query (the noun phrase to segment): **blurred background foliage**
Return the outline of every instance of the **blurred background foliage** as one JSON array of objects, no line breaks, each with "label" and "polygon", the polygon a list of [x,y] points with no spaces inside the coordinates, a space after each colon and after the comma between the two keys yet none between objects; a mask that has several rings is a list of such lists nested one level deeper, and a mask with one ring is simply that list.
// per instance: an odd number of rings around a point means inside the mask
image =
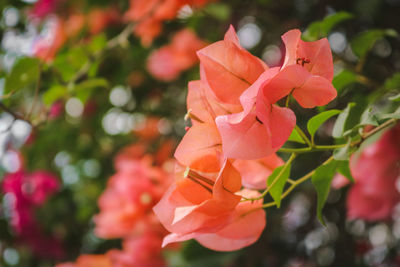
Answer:
[{"label": "blurred background foliage", "polygon": [[[155,117],[160,119],[155,126],[160,136],[148,146],[155,151],[159,143],[170,137],[178,142],[185,132],[185,100],[188,81],[200,78],[197,65],[183,72],[178,79],[168,82],[159,81],[147,72],[146,63],[151,51],[169,43],[172,34],[186,27],[193,29],[200,38],[210,43],[221,39],[230,24],[236,27],[242,46],[272,66],[281,63],[283,50],[280,36],[289,29],[298,28],[304,33],[303,38],[311,41],[327,36],[334,54],[335,70],[334,84],[340,96],[327,107],[342,109],[350,102],[356,103],[348,123],[355,125],[366,106],[373,103],[392,112],[391,107],[381,102],[382,96],[398,94],[400,83],[400,44],[398,35],[400,7],[400,0],[334,0],[330,1],[306,0],[234,0],[211,3],[200,9],[183,8],[176,19],[166,21],[162,32],[149,47],[143,47],[139,39],[131,35],[109,49],[110,39],[122,33],[127,24],[116,24],[89,38],[86,30],[69,40],[57,53],[52,64],[43,64],[40,60],[31,58],[31,42],[45,29],[46,25],[32,23],[26,15],[35,0],[1,0],[0,5],[1,12],[0,29],[1,42],[0,55],[0,85],[2,112],[0,116],[0,169],[2,174],[13,171],[16,151],[21,151],[25,169],[29,171],[44,169],[55,173],[62,180],[62,189],[37,210],[36,217],[46,232],[61,238],[67,251],[66,260],[73,260],[81,253],[101,253],[120,246],[120,240],[101,240],[94,235],[92,216],[98,212],[97,199],[104,189],[108,178],[114,173],[113,157],[121,148],[138,140],[148,118]],[[308,183],[284,200],[280,209],[270,208],[267,212],[267,227],[261,239],[254,245],[238,252],[220,253],[207,250],[194,241],[186,242],[180,251],[167,252],[166,256],[171,266],[400,266],[400,215],[391,222],[370,224],[360,220],[348,222],[345,216],[345,191],[331,191],[324,213],[328,225],[324,228],[315,217],[316,193]],[[17,242],[7,216],[7,197],[3,194],[0,212],[0,266],[53,266],[52,260],[38,258],[25,246]],[[127,11],[129,4],[127,0],[88,0],[84,1],[70,0],[67,6],[85,13],[96,7],[117,6],[119,10]],[[293,172],[300,176],[319,164],[323,154],[302,155],[298,164],[293,165]],[[299,125],[303,127],[315,111],[295,108]],[[328,123],[317,133],[319,142],[333,142],[329,135],[332,125]],[[60,115],[54,118],[48,116],[55,103],[59,103]],[[15,118],[10,114],[10,110],[20,117]],[[60,11],[60,16],[67,16]]]}]

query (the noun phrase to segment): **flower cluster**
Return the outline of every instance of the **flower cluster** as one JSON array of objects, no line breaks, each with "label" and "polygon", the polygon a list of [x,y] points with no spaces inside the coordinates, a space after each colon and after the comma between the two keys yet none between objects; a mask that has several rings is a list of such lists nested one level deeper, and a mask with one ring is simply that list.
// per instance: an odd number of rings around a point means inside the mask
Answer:
[{"label": "flower cluster", "polygon": [[192,30],[184,29],[174,34],[170,44],[162,47],[152,53],[148,59],[147,68],[154,77],[160,80],[167,81],[171,81],[177,78],[181,72],[193,66],[198,60],[196,55],[196,51],[206,46],[206,43],[198,38]]},{"label": "flower cluster", "polygon": [[225,251],[240,249],[257,241],[267,223],[261,199],[255,200],[261,194],[253,189],[262,189],[266,187],[266,179],[272,171],[284,163],[275,153],[289,137],[296,123],[296,118],[292,110],[278,105],[280,99],[293,96],[302,107],[309,108],[325,105],[336,97],[336,92],[331,83],[333,75],[333,65],[329,42],[325,38],[315,42],[304,42],[300,39],[301,33],[297,30],[291,30],[282,36],[286,49],[285,61],[281,67],[270,68],[263,62],[240,46],[239,39],[231,26],[223,40],[210,45],[197,52],[200,62],[200,80],[190,82],[187,99],[188,117],[193,122],[174,153],[177,161],[176,172],[176,183],[172,185],[154,209],[162,224],[172,233],[165,237],[163,244],[192,239],[211,249]]},{"label": "flower cluster", "polygon": [[[370,221],[375,221],[389,219],[392,214],[395,207],[400,202],[400,194],[396,185],[397,185],[400,175],[400,124],[398,124],[383,134],[378,141],[367,147],[358,155],[353,155],[350,161],[350,169],[356,183],[350,189],[347,196],[347,216],[351,219],[362,219]],[[334,185],[337,189],[350,181],[340,174],[335,177]]]},{"label": "flower cluster", "polygon": [[37,171],[32,173],[28,173],[20,169],[19,171],[5,175],[1,185],[3,191],[8,197],[9,202],[11,224],[21,243],[28,245],[37,256],[48,258],[59,258],[63,256],[63,249],[59,240],[53,237],[46,235],[41,228],[35,217],[35,210],[46,202],[49,197],[59,190],[59,184],[57,179],[53,174],[43,171]]},{"label": "flower cluster", "polygon": [[142,43],[144,46],[148,46],[152,43],[153,39],[161,33],[162,29],[162,23],[167,20],[170,20],[176,17],[178,12],[183,6],[188,5],[196,7],[201,7],[212,0],[130,0],[130,9],[125,14],[125,19],[129,21],[133,21],[137,23],[136,27],[134,29],[134,34],[141,38]]},{"label": "flower cluster", "polygon": [[[75,263],[62,264],[57,266],[139,266],[148,267],[165,265],[161,252],[162,240],[166,232],[152,211],[153,206],[157,203],[171,182],[172,178],[167,168],[172,164],[164,157],[153,158],[149,155],[145,155],[146,147],[140,144],[136,144],[125,148],[115,157],[115,167],[117,172],[109,180],[106,189],[100,197],[98,201],[100,212],[94,219],[96,225],[95,234],[100,237],[108,239],[119,238],[123,239],[122,250],[112,249],[104,255],[81,255]],[[161,154],[165,154],[164,150]]]}]

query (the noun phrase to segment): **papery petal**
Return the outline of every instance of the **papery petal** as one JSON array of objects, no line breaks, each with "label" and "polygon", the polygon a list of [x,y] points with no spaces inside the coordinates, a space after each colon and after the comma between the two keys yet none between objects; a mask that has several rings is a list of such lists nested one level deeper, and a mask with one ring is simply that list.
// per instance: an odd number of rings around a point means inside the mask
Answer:
[{"label": "papery petal", "polygon": [[225,156],[229,158],[242,159],[253,159],[262,158],[274,152],[271,145],[270,135],[266,127],[256,119],[256,115],[253,110],[238,123],[233,123],[229,120],[237,114],[232,115],[218,116],[216,119],[217,126],[222,139],[222,149]]},{"label": "papery petal", "polygon": [[322,77],[311,75],[303,66],[297,65],[290,65],[282,70],[267,83],[263,87],[262,91],[265,98],[272,104],[292,92],[294,98],[298,101],[300,105],[306,108],[311,108],[317,106],[322,106],[327,104],[335,98],[337,94],[336,90],[328,80]]},{"label": "papery petal", "polygon": [[282,64],[282,69],[290,65],[296,64],[297,55],[297,51],[299,44],[299,43],[301,36],[301,31],[297,29],[296,29],[286,32],[283,36],[282,34],[281,38],[285,46],[286,51],[285,55],[285,59],[283,65]]},{"label": "papery petal", "polygon": [[203,68],[202,76],[202,80],[206,81],[217,97],[217,98],[226,103],[237,104],[239,103],[239,97],[243,92],[247,88],[257,79],[266,68],[261,61],[239,46],[234,35],[231,28],[227,35],[227,40],[216,42],[198,51],[197,53]]},{"label": "papery petal", "polygon": [[341,174],[337,173],[334,177],[331,184],[332,188],[336,189],[340,189],[340,188],[344,187],[350,183],[350,180]]},{"label": "papery petal", "polygon": [[[222,228],[228,223],[232,221],[232,214],[229,209],[227,209],[220,205],[213,199],[208,200],[199,205],[193,204],[183,197],[181,193],[177,190],[175,185],[170,187],[161,200],[153,209],[163,226],[169,231],[180,235],[189,234],[198,231],[216,231]],[[205,213],[206,208],[209,208],[208,212],[214,215],[211,215]],[[194,190],[193,194],[197,194]],[[215,216],[216,213],[219,216]]]},{"label": "papery petal", "polygon": [[[231,105],[218,102],[206,84],[201,81],[191,81],[188,86],[187,109],[192,113],[198,118],[204,122],[210,123],[214,123],[216,116],[239,112],[242,108],[238,105]],[[197,123],[196,120],[192,120],[193,125]]]},{"label": "papery petal", "polygon": [[284,164],[283,160],[274,153],[267,157],[259,160],[235,160],[233,164],[238,171],[239,171],[242,178],[242,182],[244,187],[254,189],[266,189],[266,180],[275,168]]},{"label": "papery petal", "polygon": [[175,152],[175,158],[182,164],[198,171],[215,172],[220,171],[220,155],[218,148],[221,144],[220,136],[215,126],[211,124],[203,123],[205,124],[198,124],[191,127],[182,139]]},{"label": "papery petal", "polygon": [[331,101],[336,98],[337,94],[336,90],[333,86],[331,82],[326,79],[319,76],[310,76],[300,88],[296,88],[293,92],[293,96],[302,107],[307,108],[312,108],[316,106],[323,106],[327,104]]},{"label": "papery petal", "polygon": [[[219,251],[230,251],[237,250],[250,245],[257,241],[262,233],[266,225],[265,211],[261,207],[263,201],[257,201],[253,202],[243,202],[238,205],[235,211],[236,216],[233,222],[214,234],[213,233],[200,235],[195,238],[199,243],[208,248]],[[259,195],[258,193],[254,193],[249,190],[243,190],[242,193],[245,197],[255,197]]]},{"label": "papery petal", "polygon": [[351,187],[348,193],[347,198],[347,217],[350,219],[362,219],[370,221],[384,220],[389,218],[393,210],[395,203],[389,198],[385,196],[379,195],[369,194],[363,191],[363,186],[357,183]]},{"label": "papery petal", "polygon": [[294,113],[291,109],[268,104],[268,101],[257,101],[256,109],[259,120],[267,127],[270,137],[270,141],[273,152],[274,151],[278,150],[288,139],[296,124],[296,118]]},{"label": "papery petal", "polygon": [[312,42],[305,42],[301,40],[301,33],[298,29],[289,31],[281,36],[286,48],[286,52],[285,59],[282,69],[288,66],[297,64],[297,59],[306,59],[310,61],[304,64],[304,68],[306,68],[311,74],[319,76],[326,78],[331,83],[333,76],[333,64],[332,55],[329,43],[327,39],[325,38]]},{"label": "papery petal", "polygon": [[239,39],[233,26],[231,25],[230,24],[229,28],[224,37],[224,41],[229,41],[235,44],[239,47],[240,47]]}]

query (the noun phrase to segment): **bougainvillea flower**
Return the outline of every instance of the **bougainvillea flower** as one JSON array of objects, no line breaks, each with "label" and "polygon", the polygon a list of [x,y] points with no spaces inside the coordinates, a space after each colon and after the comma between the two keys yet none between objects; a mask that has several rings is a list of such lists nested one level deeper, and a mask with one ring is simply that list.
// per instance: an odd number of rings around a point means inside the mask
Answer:
[{"label": "bougainvillea flower", "polygon": [[[292,47],[294,41],[298,44],[299,40],[292,38],[292,33],[283,36],[288,52],[284,67],[267,69],[241,94],[238,100],[242,106],[243,111],[235,114],[219,116],[215,119],[221,136],[224,155],[231,158],[246,159],[256,159],[268,156],[280,148],[286,141],[290,135],[295,125],[296,119],[294,114],[290,109],[277,106],[277,101],[291,94],[298,101],[300,105],[306,108],[311,108],[318,106],[326,105],[336,97],[337,93],[331,82],[330,72],[332,63],[332,58],[328,44],[324,41],[306,43],[301,41],[299,51]],[[313,62],[308,70],[305,62],[292,58],[300,55],[308,58],[307,63]],[[313,61],[330,60],[330,62],[321,64]],[[240,57],[236,54],[231,55],[232,60]]]},{"label": "bougainvillea flower", "polygon": [[257,160],[242,160],[238,159],[233,162],[233,166],[240,172],[242,179],[242,183],[244,187],[252,189],[266,189],[266,180],[274,169],[284,164],[284,161],[278,156],[274,153],[267,157]]},{"label": "bougainvillea flower", "polygon": [[364,149],[359,156],[355,155],[351,158],[350,165],[351,172],[356,183],[350,188],[347,198],[347,214],[350,219],[354,219],[358,218],[372,221],[388,219],[392,213],[395,206],[400,200],[400,194],[396,187],[396,183],[400,175],[400,124],[397,125],[383,134],[377,142]]},{"label": "bougainvillea flower", "polygon": [[196,55],[196,51],[204,47],[206,43],[198,38],[192,30],[185,29],[178,32],[174,35],[170,44],[162,47],[151,54],[148,59],[147,66],[148,71],[157,79],[165,81],[170,81],[176,79],[180,73],[194,65],[198,60]]},{"label": "bougainvillea flower", "polygon": [[283,64],[282,69],[288,66],[293,65],[301,65],[308,71],[313,75],[320,76],[326,78],[330,83],[333,78],[333,64],[332,55],[329,43],[327,37],[313,42],[305,42],[301,40],[301,32],[296,29],[289,31],[282,35],[282,39],[285,45],[286,51],[285,56],[285,60]]},{"label": "bougainvillea flower", "polygon": [[122,250],[114,249],[110,250],[104,254],[100,255],[82,255],[77,258],[76,262],[65,263],[56,265],[56,267],[129,267],[133,266],[138,267],[162,267],[166,265],[165,260],[162,255],[162,236],[152,232],[148,232],[136,237],[130,238],[124,240],[122,246]]},{"label": "bougainvillea flower", "polygon": [[159,200],[166,187],[169,182],[169,176],[160,168],[155,166],[151,166],[152,162],[149,157],[145,157],[139,160],[130,159],[130,164],[122,169],[113,176],[108,182],[107,188],[99,198],[99,203],[100,213],[95,217],[96,227],[95,231],[97,235],[106,238],[115,238],[129,236],[135,233],[135,226],[150,213],[152,208]]},{"label": "bougainvillea flower", "polygon": [[113,264],[112,266],[121,267],[135,266],[142,267],[161,267],[166,266],[166,262],[162,255],[162,236],[151,232],[149,232],[133,238],[129,238],[123,241],[123,250],[110,250],[107,254]]},{"label": "bougainvillea flower", "polygon": [[279,74],[279,68],[272,68],[264,72],[255,83],[254,83],[239,97],[244,111],[235,114],[220,116],[216,117],[216,123],[222,139],[222,148],[225,156],[238,159],[259,159],[268,156],[280,148],[288,138],[294,127],[296,121],[294,113],[289,109],[274,105],[273,99],[269,98],[264,95],[264,89],[270,81]]},{"label": "bougainvillea flower", "polygon": [[213,124],[207,123],[202,123],[204,124],[195,125],[189,129],[181,141],[176,150],[174,156],[181,164],[199,171],[207,171],[214,172],[220,170],[220,160],[222,156],[222,152],[219,148],[221,147],[221,139],[218,130]]},{"label": "bougainvillea flower", "polygon": [[111,24],[114,24],[120,21],[118,9],[110,7],[112,8],[103,9],[99,8],[92,8],[89,13],[87,18],[89,31],[92,34],[97,34],[101,32],[108,26]]},{"label": "bougainvillea flower", "polygon": [[217,231],[233,220],[234,217],[232,212],[240,201],[241,197],[235,194],[241,187],[240,175],[228,160],[224,161],[219,173],[198,173],[191,170],[176,172],[180,177],[176,184],[172,185],[164,195],[160,202],[153,208],[156,214],[165,228],[170,232],[181,235],[204,231]]},{"label": "bougainvillea flower", "polygon": [[[232,212],[232,216],[229,223],[215,232],[215,229],[211,229],[183,234],[177,233],[172,233],[164,238],[163,246],[164,246],[172,242],[179,242],[194,238],[201,244],[208,248],[219,251],[230,251],[237,250],[252,244],[258,240],[265,227],[266,223],[265,212],[262,208],[262,200],[258,200],[253,202],[240,202]],[[238,193],[245,197],[250,198],[259,197],[259,192],[245,189]]]},{"label": "bougainvillea flower", "polygon": [[73,262],[67,263],[57,264],[56,267],[114,267],[109,256],[107,254],[103,255],[91,255],[87,254],[89,255],[83,255],[79,256],[75,263],[71,263]]},{"label": "bougainvillea flower", "polygon": [[235,104],[239,104],[239,96],[250,86],[255,82],[258,78],[268,67],[258,58],[252,55],[240,46],[238,38],[232,26],[231,26],[225,35],[224,40],[212,44],[198,51],[197,53],[201,63],[201,79],[208,84],[219,100],[226,103]]},{"label": "bougainvillea flower", "polygon": [[49,32],[44,36],[42,36],[35,40],[33,46],[33,54],[38,58],[44,61],[49,61],[53,60],[56,54],[66,41],[67,38],[62,22],[57,19],[50,22]]},{"label": "bougainvillea flower", "polygon": [[38,0],[30,11],[29,13],[33,16],[39,18],[43,18],[49,14],[55,11],[56,8],[59,1],[61,0]]},{"label": "bougainvillea flower", "polygon": [[30,247],[36,256],[48,258],[59,258],[63,256],[63,249],[59,240],[51,236],[46,235],[42,230],[35,216],[35,209],[44,204],[47,199],[59,189],[59,184],[57,178],[50,173],[43,171],[34,172],[30,174],[21,170],[17,172],[6,174],[2,182],[2,191],[12,196],[10,205],[11,215],[11,224],[18,237],[20,242]]},{"label": "bougainvillea flower", "polygon": [[70,38],[76,37],[81,31],[84,28],[86,20],[84,15],[85,14],[76,12],[69,15],[63,22],[63,27],[67,37]]},{"label": "bougainvillea flower", "polygon": [[223,103],[216,98],[207,84],[201,81],[191,81],[188,85],[187,106],[188,112],[194,116],[196,116],[192,118],[192,124],[203,123],[215,123],[215,119],[217,116],[240,112],[243,108],[239,105]]}]

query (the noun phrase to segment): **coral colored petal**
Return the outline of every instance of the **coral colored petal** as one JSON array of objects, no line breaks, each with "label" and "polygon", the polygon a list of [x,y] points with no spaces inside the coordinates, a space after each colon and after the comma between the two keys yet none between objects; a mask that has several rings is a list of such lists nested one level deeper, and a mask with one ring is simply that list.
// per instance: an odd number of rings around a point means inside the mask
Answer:
[{"label": "coral colored petal", "polygon": [[304,67],[297,65],[292,65],[283,69],[266,83],[263,86],[261,90],[263,95],[269,103],[273,104],[277,102],[277,101],[291,93],[295,88],[302,86],[306,79],[311,76],[308,71],[304,69]]},{"label": "coral colored petal", "polygon": [[[204,82],[200,81],[190,81],[189,86],[187,100],[187,109],[194,115],[198,118],[203,122],[214,123],[216,116],[234,113],[242,111],[240,105],[231,105],[222,103],[218,101],[213,94],[211,90]],[[199,123],[195,120],[191,120],[193,124]]]},{"label": "coral colored petal", "polygon": [[[266,225],[265,211],[260,208],[263,202],[259,201],[254,202],[243,202],[239,204],[235,211],[236,217],[233,222],[214,234],[206,234],[200,235],[195,239],[202,245],[211,249],[219,251],[230,251],[237,250],[250,245],[257,241],[262,233]],[[259,193],[248,190],[243,190],[242,195],[249,197],[254,197],[259,195]]]},{"label": "coral colored petal", "polygon": [[331,184],[332,188],[336,189],[340,189],[340,188],[344,187],[350,183],[350,180],[341,174],[337,173],[334,177]]},{"label": "coral colored petal", "polygon": [[302,107],[307,108],[312,108],[316,106],[322,106],[326,105],[331,101],[337,96],[337,92],[331,83],[326,79],[322,77],[318,76],[310,76],[300,88],[296,88],[293,92],[293,96]]},{"label": "coral colored petal", "polygon": [[264,124],[267,129],[270,136],[270,141],[273,152],[274,151],[278,150],[288,139],[296,124],[296,118],[294,112],[288,108],[280,107],[275,105],[271,105],[263,94],[264,94],[264,91],[260,91],[260,93],[257,99],[256,108],[257,115],[259,120]]},{"label": "coral colored petal", "polygon": [[216,119],[216,123],[222,139],[222,149],[225,156],[229,158],[240,159],[253,159],[262,158],[274,152],[271,145],[269,132],[268,132],[266,127],[256,119],[256,115],[254,111],[250,113],[239,122],[234,124],[230,122],[230,115],[222,116],[218,116]]},{"label": "coral colored petal", "polygon": [[235,160],[233,164],[238,171],[240,172],[242,179],[243,186],[247,188],[256,189],[266,189],[266,180],[268,177],[276,167],[283,165],[283,160],[274,153],[267,157],[259,160]]},{"label": "coral colored petal", "polygon": [[298,59],[304,59],[308,61],[302,65],[312,74],[326,78],[327,80],[331,82],[333,77],[333,64],[332,55],[329,43],[327,39],[325,38],[312,42],[305,42],[301,40],[301,33],[298,29],[289,31],[283,35],[282,34],[282,39],[285,45],[286,51],[285,60],[282,69],[283,69],[291,65],[294,65],[301,62],[297,62]]},{"label": "coral colored petal", "polygon": [[235,44],[239,47],[240,47],[239,39],[233,26],[231,24],[230,26],[224,37],[224,41],[229,41]]},{"label": "coral colored petal", "polygon": [[301,40],[299,41],[299,45],[297,53],[297,58],[303,58],[307,59],[311,62],[304,64],[304,66],[311,74],[319,76],[326,78],[330,83],[333,78],[333,62],[332,55],[328,39],[324,38],[314,42],[305,42]]},{"label": "coral colored petal", "polygon": [[297,50],[301,35],[301,33],[298,29],[294,29],[287,32],[283,35],[281,37],[286,49],[285,58],[282,68],[283,69],[288,66],[291,65],[296,64],[297,54]]},{"label": "coral colored petal", "polygon": [[220,170],[220,164],[219,159],[220,157],[219,148],[221,144],[221,140],[218,132],[216,128],[213,124],[205,124],[199,124],[192,126],[183,138],[175,151],[175,158],[183,165],[199,171],[212,172],[216,172]]},{"label": "coral colored petal", "polygon": [[228,32],[226,41],[220,41],[210,45],[198,51],[197,53],[203,68],[202,79],[207,82],[214,93],[220,100],[226,103],[238,104],[240,95],[264,72],[266,66],[260,62],[260,60],[242,48],[237,43],[231,41],[233,33]]}]

